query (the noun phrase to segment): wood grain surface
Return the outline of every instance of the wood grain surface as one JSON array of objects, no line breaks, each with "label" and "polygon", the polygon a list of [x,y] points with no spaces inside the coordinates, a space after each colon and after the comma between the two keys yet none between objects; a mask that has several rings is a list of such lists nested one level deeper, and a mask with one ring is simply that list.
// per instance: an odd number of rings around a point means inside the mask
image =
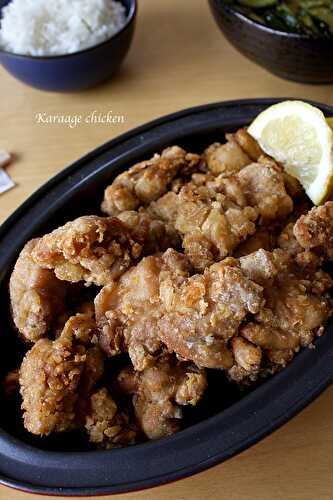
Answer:
[{"label": "wood grain surface", "polygon": [[[95,89],[75,94],[57,94],[45,93],[23,86],[0,68],[0,116],[1,120],[0,147],[16,154],[16,160],[7,170],[19,186],[0,197],[0,223],[39,186],[64,167],[98,145],[146,121],[183,108],[215,101],[252,97],[287,96],[312,99],[333,105],[333,86],[308,86],[280,80],[250,62],[236,52],[225,40],[214,23],[205,0],[140,0],[136,35],[129,55],[119,74],[111,81]],[[328,500],[333,498],[333,421],[331,417],[333,391],[332,387],[291,422],[252,448],[225,463],[191,478],[147,491],[112,497],[116,500],[188,500],[214,499],[239,500],[308,500],[313,499]],[[82,116],[83,120],[94,111],[124,116],[124,122],[110,125],[81,123],[76,127],[36,123],[36,114]],[[18,492],[0,486],[0,500],[34,500],[41,497]]]}]

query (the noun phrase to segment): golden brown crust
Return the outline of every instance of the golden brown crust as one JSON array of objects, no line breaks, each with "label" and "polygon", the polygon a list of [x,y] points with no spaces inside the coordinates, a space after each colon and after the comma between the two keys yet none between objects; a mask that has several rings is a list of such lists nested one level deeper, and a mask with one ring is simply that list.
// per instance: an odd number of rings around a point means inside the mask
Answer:
[{"label": "golden brown crust", "polygon": [[264,155],[264,153],[255,139],[250,136],[245,128],[239,128],[234,135],[235,139],[244,152],[249,156],[252,161],[257,162],[260,157]]},{"label": "golden brown crust", "polygon": [[237,176],[240,182],[249,205],[258,209],[260,216],[260,223],[265,224],[284,219],[293,211],[293,203],[285,188],[284,179],[281,170],[274,161],[266,158],[261,158],[260,162],[250,164],[241,170]]},{"label": "golden brown crust", "polygon": [[114,282],[103,288],[95,300],[96,318],[99,329],[99,338],[100,344],[108,356],[113,356],[122,352],[128,352],[136,369],[141,370],[153,362],[155,354],[161,350],[162,346],[158,336],[158,320],[162,312],[159,298],[161,281],[165,275],[170,276],[176,282],[182,281],[188,276],[190,268],[189,264],[185,256],[169,248],[163,255],[150,256],[142,259],[140,263],[125,273],[118,282]]},{"label": "golden brown crust", "polygon": [[161,298],[165,311],[159,322],[159,337],[169,350],[174,352],[183,359],[191,360],[199,366],[210,368],[230,368],[233,363],[233,357],[227,343],[237,332],[239,326],[249,312],[254,314],[259,311],[263,303],[261,287],[248,279],[238,267],[222,261],[205,270],[204,274],[192,276],[178,286],[171,281],[163,283]]},{"label": "golden brown crust", "polygon": [[141,162],[118,176],[116,178],[111,185],[106,188],[104,198],[102,205],[102,211],[112,216],[124,211],[133,210],[146,205],[162,196],[169,188],[172,182],[177,175],[188,175],[198,164],[200,160],[200,156],[189,153],[186,153],[183,149],[177,146],[173,146],[164,150],[161,155],[156,154],[151,160]]},{"label": "golden brown crust", "polygon": [[333,201],[329,201],[321,206],[312,208],[307,214],[300,217],[297,221],[294,227],[294,234],[299,244],[304,248],[308,250],[313,250],[323,255],[330,260],[333,258]]},{"label": "golden brown crust", "polygon": [[215,143],[211,145],[204,151],[203,158],[208,169],[211,172],[215,175],[221,175],[227,177],[236,173],[251,162],[251,158],[246,153],[231,134],[227,136],[227,141],[225,144]]},{"label": "golden brown crust", "polygon": [[103,360],[99,347],[89,347],[90,343],[96,332],[96,325],[89,315],[78,314],[68,320],[61,335],[57,340],[41,339],[34,346],[25,356],[20,369],[20,389],[23,400],[22,407],[24,411],[24,425],[29,432],[39,435],[47,435],[53,432],[62,432],[70,430],[77,426],[82,418],[81,413],[83,409],[83,398],[88,398],[91,390],[103,371]]},{"label": "golden brown crust", "polygon": [[89,403],[89,409],[85,418],[85,426],[90,442],[94,443],[100,448],[109,449],[132,445],[136,443],[138,439],[138,432],[135,424],[131,422],[129,416],[119,410],[116,403],[108,392],[106,388],[102,388],[91,395]]},{"label": "golden brown crust", "polygon": [[39,265],[48,269],[53,269],[59,279],[71,282],[85,281],[88,285],[92,283],[102,286],[121,275],[142,253],[142,245],[134,240],[120,219],[94,216],[83,216],[68,223],[41,238],[37,243],[32,254],[34,261]]},{"label": "golden brown crust", "polygon": [[152,366],[147,368],[141,373],[135,372],[130,368],[124,369],[117,378],[121,388],[126,392],[133,394],[133,402],[137,419],[144,434],[150,439],[158,439],[173,434],[179,430],[182,416],[181,406],[196,405],[206,390],[207,384],[205,373],[194,365],[177,361],[173,356],[164,355]]},{"label": "golden brown crust", "polygon": [[297,254],[288,247],[287,251],[278,249],[271,253],[261,250],[241,258],[240,263],[244,273],[264,287],[265,305],[254,315],[254,320],[242,325],[239,332],[242,337],[262,350],[262,362],[257,370],[247,369],[236,360],[235,364],[229,372],[229,377],[237,382],[254,380],[259,376],[264,376],[274,372],[287,364],[301,347],[311,345],[316,335],[321,335],[323,327],[333,312],[333,303],[327,291],[332,287],[332,280],[328,274],[317,268],[321,261],[304,252]]},{"label": "golden brown crust", "polygon": [[11,308],[13,320],[22,338],[29,342],[35,342],[46,335],[52,324],[57,317],[65,311],[66,284],[57,279],[52,270],[45,269],[34,262],[32,255],[40,240],[36,239],[27,243],[21,252],[17,261],[10,279],[9,287],[11,304]]}]

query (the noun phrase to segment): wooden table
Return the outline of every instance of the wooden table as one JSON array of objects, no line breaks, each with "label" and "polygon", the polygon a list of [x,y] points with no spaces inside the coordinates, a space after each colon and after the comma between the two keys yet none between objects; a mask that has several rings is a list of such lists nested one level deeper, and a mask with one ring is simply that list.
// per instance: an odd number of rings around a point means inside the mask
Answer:
[{"label": "wooden table", "polygon": [[[0,223],[4,220],[17,206],[39,186],[65,166],[93,148],[125,131],[154,118],[180,109],[205,103],[229,99],[270,96],[291,96],[313,99],[333,105],[333,87],[301,85],[278,79],[239,55],[224,39],[215,25],[205,0],[141,0],[136,36],[130,54],[119,74],[112,81],[92,90],[75,94],[60,95],[36,91],[17,82],[1,69],[0,74],[1,101],[0,108],[1,127],[0,149],[5,148],[18,156],[8,171],[19,186],[0,197]],[[331,416],[333,387],[295,419],[254,447],[229,461],[197,476],[155,489],[113,498],[156,500],[221,500],[304,500],[316,498],[323,500],[333,499],[333,421]],[[83,124],[71,129],[66,125],[36,124],[36,114],[40,112],[48,115],[65,114],[87,116],[95,110],[124,116],[124,122],[112,125],[95,125]],[[1,487],[0,500],[29,499],[28,495]]]}]

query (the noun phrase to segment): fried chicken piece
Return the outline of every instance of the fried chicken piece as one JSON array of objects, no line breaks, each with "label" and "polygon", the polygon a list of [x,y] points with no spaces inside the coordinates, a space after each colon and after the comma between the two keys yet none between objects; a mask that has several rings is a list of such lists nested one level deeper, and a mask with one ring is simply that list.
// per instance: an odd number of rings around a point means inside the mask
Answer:
[{"label": "fried chicken piece", "polygon": [[[237,245],[255,232],[255,221],[258,215],[254,208],[247,206],[243,208],[237,205],[227,196],[205,188],[192,189],[189,185],[179,193],[179,207],[175,227],[183,236],[183,246],[185,253],[189,258],[195,269],[202,271],[209,265],[231,254]],[[206,259],[206,248],[212,258]]]},{"label": "fried chicken piece", "polygon": [[[246,154],[250,157],[253,162],[257,162],[261,159],[262,162],[265,159],[273,160],[265,154],[255,139],[249,135],[246,129],[242,128],[237,131],[234,135],[234,137],[238,143],[242,148]],[[285,187],[288,194],[293,200],[303,197],[305,193],[303,188],[297,179],[289,174],[281,167],[280,171],[281,170],[284,182]]]},{"label": "fried chicken piece", "polygon": [[199,163],[200,159],[198,155],[187,153],[178,146],[173,146],[164,150],[161,155],[155,154],[152,159],[139,163],[116,177],[112,184],[106,188],[104,198],[102,205],[102,211],[112,216],[116,215],[123,211],[134,210],[140,206],[144,206],[157,199],[165,193],[169,188],[172,182],[177,175],[189,175]]},{"label": "fried chicken piece", "polygon": [[290,255],[295,257],[304,250],[298,242],[294,234],[294,225],[302,215],[306,215],[311,209],[311,204],[306,200],[302,200],[294,205],[294,209],[288,218],[284,227],[280,231],[276,241],[277,247],[282,249],[289,253]]},{"label": "fried chicken piece", "polygon": [[276,246],[276,235],[265,227],[259,227],[255,233],[237,247],[233,255],[237,258],[250,254],[258,250],[263,249],[268,251],[272,251]]},{"label": "fried chicken piece", "polygon": [[241,128],[234,134],[234,138],[245,153],[249,156],[252,161],[257,162],[261,156],[264,156],[264,153],[255,139],[251,136],[249,134],[245,128]]},{"label": "fried chicken piece", "polygon": [[161,283],[160,294],[165,311],[158,323],[158,336],[171,352],[175,352],[180,358],[193,361],[196,365],[209,368],[230,368],[233,363],[233,357],[228,346],[228,340],[236,334],[241,323],[248,313],[257,314],[263,305],[262,288],[246,277],[233,259],[228,259],[216,264],[205,270],[204,274],[192,276],[179,285],[175,284],[172,279],[166,280]]},{"label": "fried chicken piece", "polygon": [[138,432],[135,424],[131,422],[129,416],[119,410],[113,398],[108,392],[106,388],[101,388],[91,395],[90,400],[89,409],[85,421],[85,427],[89,437],[89,441],[98,445],[98,448],[109,449],[132,445],[137,442],[137,436]]},{"label": "fried chicken piece", "polygon": [[252,253],[244,256],[239,259],[240,266],[243,271],[248,278],[263,286],[265,285],[267,286],[272,283],[272,281],[278,273],[279,269],[275,262],[274,255],[270,252],[264,250],[264,249],[260,249]]},{"label": "fried chicken piece", "polygon": [[220,175],[227,177],[236,173],[242,169],[245,166],[251,163],[251,159],[242,148],[232,134],[227,134],[226,137],[227,141],[225,144],[215,143],[209,146],[203,153],[203,159],[208,170],[215,175]]},{"label": "fried chicken piece", "polygon": [[149,215],[170,224],[174,227],[175,222],[177,217],[179,202],[178,192],[169,191],[164,195],[157,200],[153,202],[147,207],[147,211]]},{"label": "fried chicken piece", "polygon": [[289,222],[283,229],[278,237],[277,242],[278,247],[289,253],[291,256],[295,257],[302,252],[302,248],[294,235],[294,222]]},{"label": "fried chicken piece", "polygon": [[298,219],[294,227],[294,234],[298,242],[304,249],[311,250],[319,254],[324,256],[325,259],[332,260],[333,258],[333,202],[328,200],[324,205],[312,208],[309,212]]},{"label": "fried chicken piece", "polygon": [[230,176],[238,172],[244,167],[252,162],[257,162],[264,153],[255,139],[250,136],[245,128],[240,128],[235,134],[226,134],[227,141],[225,144],[215,143],[208,147],[203,154],[203,158],[209,171],[216,175]]},{"label": "fried chicken piece", "polygon": [[192,364],[179,362],[176,358],[170,355],[164,355],[152,366],[147,368],[141,373],[128,368],[121,371],[118,377],[118,381],[123,391],[133,394],[133,403],[137,418],[144,433],[150,439],[158,439],[173,434],[179,430],[182,416],[181,406],[191,405],[195,406],[204,394],[207,384],[205,372]]},{"label": "fried chicken piece", "polygon": [[103,371],[103,357],[98,346],[91,346],[90,342],[96,334],[96,325],[94,321],[89,315],[78,314],[68,320],[60,337],[54,341],[47,339],[40,339],[26,355],[21,365],[19,378],[21,395],[23,399],[22,408],[24,412],[24,425],[29,432],[38,435],[47,435],[53,432],[61,432],[73,429],[81,422],[84,410],[84,402],[89,396],[96,382],[100,377]]},{"label": "fried chicken piece", "polygon": [[180,236],[171,224],[162,221],[151,217],[146,211],[125,211],[120,213],[117,217],[126,227],[132,236],[134,240],[141,244],[143,248],[143,255],[149,255],[158,252],[162,252],[170,248],[178,249],[181,245]]},{"label": "fried chicken piece", "polygon": [[[296,335],[299,346],[310,345],[316,333],[322,326],[332,312],[332,302],[327,292],[331,287],[333,283],[329,275],[321,269],[314,268],[311,261],[309,267],[301,266],[297,260],[281,250],[276,250],[270,255],[272,262],[273,286],[267,281],[267,286],[264,286],[265,306],[256,317],[259,322],[272,327],[271,330],[277,328],[285,332],[289,338]],[[272,345],[272,349],[282,349],[276,345]]]},{"label": "fried chicken piece", "polygon": [[254,321],[244,324],[240,327],[239,334],[253,345],[261,349],[262,355],[262,363],[259,369],[246,369],[237,362],[229,372],[230,378],[239,382],[242,378],[254,380],[259,376],[272,373],[289,362],[297,351],[303,346],[311,345],[316,335],[321,335],[325,323],[333,312],[333,304],[332,300],[327,292],[333,283],[329,275],[314,265],[318,261],[299,259],[300,254],[296,256],[287,251],[278,249],[271,253],[261,250],[240,258],[240,265],[244,273],[252,280],[264,287],[265,306],[260,309],[254,317]]},{"label": "fried chicken piece", "polygon": [[35,342],[46,335],[52,324],[59,314],[65,310],[65,298],[67,289],[67,285],[56,278],[52,270],[44,269],[34,262],[32,255],[40,240],[34,239],[27,243],[21,252],[17,261],[10,279],[9,287],[11,304],[11,310],[14,323],[20,334],[23,339],[29,342]]},{"label": "fried chicken piece", "polygon": [[174,225],[175,228],[182,237],[182,242],[185,253],[196,270],[203,271],[206,267],[230,254],[239,243],[255,232],[255,221],[257,217],[257,212],[253,207],[243,206],[244,200],[240,189],[235,179],[220,179],[218,186],[214,184],[215,190],[209,185],[197,186],[190,182],[183,187],[177,196],[175,193],[168,193],[149,207],[150,212]]},{"label": "fried chicken piece", "polygon": [[263,157],[258,163],[252,163],[241,170],[236,176],[240,182],[249,205],[258,209],[260,216],[260,223],[266,225],[269,223],[286,218],[293,210],[293,203],[285,188],[284,179],[281,170],[274,161]]},{"label": "fried chicken piece", "polygon": [[[168,193],[147,207],[150,214],[173,225],[182,237],[182,244],[185,252],[195,269],[202,272],[208,266],[232,254],[238,246],[255,234],[256,227],[255,223],[259,213],[261,224],[275,223],[286,218],[293,208],[292,200],[286,192],[281,171],[273,161],[263,160],[258,163],[249,165],[243,168],[234,176],[226,178],[222,176],[213,177],[209,174],[200,174],[200,180],[197,184],[190,182],[183,186],[178,194]],[[271,245],[269,241],[274,239],[266,233],[266,246]]]},{"label": "fried chicken piece", "polygon": [[305,197],[305,193],[304,189],[298,180],[294,177],[283,170],[283,175],[285,187],[288,194],[293,200],[297,200]]},{"label": "fried chicken piece", "polygon": [[37,264],[48,269],[53,269],[58,279],[73,282],[85,281],[88,285],[92,283],[102,286],[117,278],[130,267],[130,265],[142,254],[142,245],[134,240],[124,224],[119,219],[94,216],[83,216],[68,223],[41,238],[37,243],[32,253],[32,257]]},{"label": "fried chicken piece", "polygon": [[95,300],[96,318],[99,329],[99,343],[108,356],[113,356],[122,352],[128,352],[134,366],[136,370],[142,370],[154,361],[154,356],[160,351],[162,346],[158,336],[158,328],[157,321],[162,312],[159,301],[160,289],[160,282],[165,274],[176,283],[181,282],[189,275],[190,266],[185,256],[169,248],[164,254],[147,257],[141,260],[139,264],[128,271],[117,281],[103,288]]},{"label": "fried chicken piece", "polygon": [[234,358],[234,364],[228,371],[229,378],[235,382],[244,383],[244,380],[251,380],[255,381],[261,369],[262,357],[262,352],[261,347],[256,346],[244,338],[237,336],[232,339],[231,342],[232,350]]}]

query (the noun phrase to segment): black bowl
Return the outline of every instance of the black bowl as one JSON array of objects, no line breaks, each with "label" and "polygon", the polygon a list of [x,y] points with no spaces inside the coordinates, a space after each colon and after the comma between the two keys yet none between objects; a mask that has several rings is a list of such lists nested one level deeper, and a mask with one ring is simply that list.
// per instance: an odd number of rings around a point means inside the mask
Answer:
[{"label": "black bowl", "polygon": [[[107,451],[90,451],[79,436],[71,433],[42,439],[33,436],[24,431],[19,413],[19,401],[7,399],[0,393],[0,483],[28,491],[58,495],[87,495],[117,493],[150,487],[191,475],[223,461],[247,448],[286,422],[309,403],[333,381],[333,323],[328,326],[329,333],[316,341],[316,349],[304,349],[287,368],[248,393],[240,393],[226,380],[222,371],[209,371],[209,391],[200,406],[187,412],[185,429],[171,437],[127,448]],[[224,134],[250,122],[260,111],[282,99],[263,99],[236,101],[207,105],[179,112],[157,120],[123,135],[92,152],[57,175],[30,197],[0,228],[0,287],[2,310],[0,365],[0,381],[8,369],[14,369],[23,353],[8,319],[8,278],[20,250],[26,241],[79,215],[97,212],[104,188],[113,177],[131,165],[174,143],[193,151],[200,151],[210,143],[222,139]],[[328,116],[333,115],[333,107],[318,105]]]},{"label": "black bowl", "polygon": [[[49,91],[68,92],[85,89],[96,85],[112,77],[119,68],[129,49],[133,36],[135,25],[137,6],[136,0],[121,0],[127,11],[127,18],[126,23],[122,29],[106,41],[87,49],[71,54],[41,57],[18,55],[0,49],[0,62],[5,69],[19,80],[36,88]],[[10,2],[10,0],[0,0],[0,18],[2,8]]]},{"label": "black bowl", "polygon": [[333,83],[333,39],[316,39],[309,36],[279,31],[263,25],[254,21],[225,4],[223,0],[208,0],[211,10],[218,25],[230,43],[244,55],[277,76],[290,80],[306,83]]}]

